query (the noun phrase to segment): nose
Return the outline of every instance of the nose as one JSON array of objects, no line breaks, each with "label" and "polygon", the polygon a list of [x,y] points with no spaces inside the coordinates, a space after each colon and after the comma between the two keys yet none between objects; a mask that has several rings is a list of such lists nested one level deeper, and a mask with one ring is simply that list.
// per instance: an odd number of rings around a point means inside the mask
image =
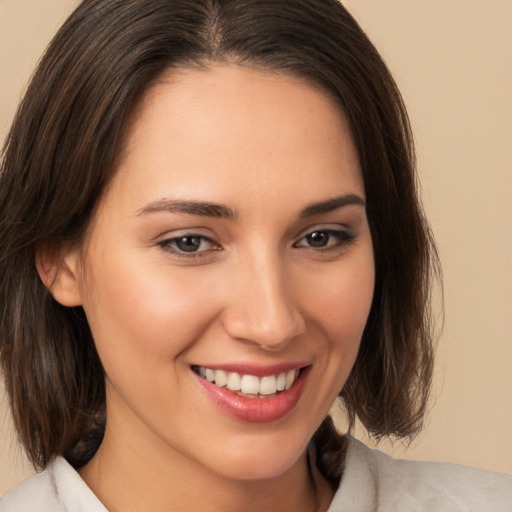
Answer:
[{"label": "nose", "polygon": [[277,256],[262,258],[253,257],[250,261],[242,261],[233,271],[229,280],[229,298],[223,313],[223,327],[232,338],[258,345],[268,351],[279,351],[295,338],[305,331],[305,323],[303,315],[298,307],[297,300],[293,290],[294,287]]}]

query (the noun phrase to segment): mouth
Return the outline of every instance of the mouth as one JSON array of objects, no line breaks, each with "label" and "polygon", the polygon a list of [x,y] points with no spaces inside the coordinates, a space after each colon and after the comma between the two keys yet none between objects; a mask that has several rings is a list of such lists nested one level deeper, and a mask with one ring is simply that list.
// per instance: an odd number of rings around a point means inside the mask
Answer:
[{"label": "mouth", "polygon": [[266,423],[276,421],[286,417],[294,411],[304,391],[311,368],[311,364],[278,365],[272,368],[236,367],[230,365],[218,368],[195,365],[191,367],[200,386],[215,406],[224,413],[239,420],[252,423]]},{"label": "mouth", "polygon": [[254,375],[235,372],[230,372],[219,369],[214,369],[201,366],[193,366],[192,370],[198,375],[209,382],[220,388],[225,388],[240,396],[248,398],[271,398],[291,388],[304,368],[296,368],[274,374],[259,377]]}]

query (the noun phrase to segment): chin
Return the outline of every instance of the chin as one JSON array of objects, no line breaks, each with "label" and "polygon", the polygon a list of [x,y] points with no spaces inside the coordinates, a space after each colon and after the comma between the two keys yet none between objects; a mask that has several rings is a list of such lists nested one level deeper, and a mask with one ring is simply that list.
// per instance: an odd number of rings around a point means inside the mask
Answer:
[{"label": "chin", "polygon": [[222,464],[212,465],[212,458],[209,458],[208,465],[218,474],[230,479],[246,481],[252,481],[276,478],[282,476],[294,467],[301,458],[305,456],[307,443],[295,444],[288,442],[273,443],[270,439],[268,443],[255,442],[243,448],[238,444],[226,450],[221,458]]}]

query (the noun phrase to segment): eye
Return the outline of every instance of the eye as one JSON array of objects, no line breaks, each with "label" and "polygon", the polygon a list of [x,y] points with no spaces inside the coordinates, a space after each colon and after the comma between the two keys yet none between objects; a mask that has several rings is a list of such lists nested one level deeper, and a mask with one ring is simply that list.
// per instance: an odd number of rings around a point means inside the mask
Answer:
[{"label": "eye", "polygon": [[158,245],[168,252],[183,256],[197,256],[209,251],[218,249],[217,248],[216,244],[209,238],[203,235],[193,234],[187,234],[167,239],[166,239],[158,243]]},{"label": "eye", "polygon": [[337,248],[354,240],[355,236],[344,230],[324,229],[326,230],[315,230],[307,234],[294,245],[297,247],[305,247],[315,249],[328,249]]}]

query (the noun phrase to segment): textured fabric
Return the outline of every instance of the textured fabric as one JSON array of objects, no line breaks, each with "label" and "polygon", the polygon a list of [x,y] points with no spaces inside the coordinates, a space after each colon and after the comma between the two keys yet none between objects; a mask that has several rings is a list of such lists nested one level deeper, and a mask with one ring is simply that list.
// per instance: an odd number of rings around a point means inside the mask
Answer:
[{"label": "textured fabric", "polygon": [[81,478],[71,465],[63,458],[59,457],[42,472],[30,478],[16,487],[0,500],[0,512],[108,512],[99,500]]},{"label": "textured fabric", "polygon": [[[453,464],[396,460],[376,450],[372,450],[350,437],[344,476],[328,512],[512,512],[512,476]],[[43,472],[22,483],[0,500],[0,512],[108,512],[72,467],[63,458],[59,458]]]},{"label": "textured fabric", "polygon": [[373,450],[351,437],[347,454],[346,469],[339,487],[328,512],[512,512],[512,475],[487,471],[460,465],[435,462],[421,462],[395,459],[377,450]]}]

